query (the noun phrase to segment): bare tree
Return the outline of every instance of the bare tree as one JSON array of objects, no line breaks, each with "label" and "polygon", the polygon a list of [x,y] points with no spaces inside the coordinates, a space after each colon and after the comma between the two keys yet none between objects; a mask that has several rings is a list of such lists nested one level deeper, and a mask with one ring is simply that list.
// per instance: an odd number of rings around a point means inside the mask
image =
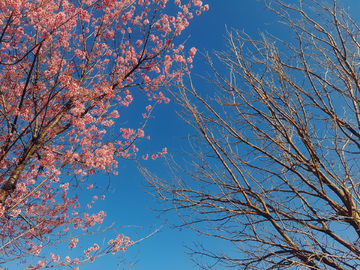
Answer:
[{"label": "bare tree", "polygon": [[[335,0],[320,4],[315,1],[308,3],[289,4],[275,0],[265,2],[266,7],[280,17],[280,22],[291,30],[286,42],[265,33],[260,40],[254,40],[239,31],[228,31],[228,51],[215,52],[215,57],[228,68],[229,76],[222,75],[215,66],[209,56],[205,55],[216,76],[212,80],[217,90],[212,98],[206,97],[197,91],[190,78],[189,83],[182,82],[173,93],[184,110],[181,116],[198,132],[192,137],[195,153],[186,167],[171,163],[173,175],[171,180],[158,177],[143,168],[143,172],[159,198],[172,203],[170,207],[178,212],[184,224],[203,234],[226,240],[235,246],[235,252],[215,252],[200,245],[192,250],[195,254],[207,256],[216,260],[214,266],[231,266],[241,269],[358,269],[360,265],[360,170],[359,166],[360,148],[360,66],[360,28],[344,9],[340,8]],[[208,270],[211,265],[202,265]]]}]

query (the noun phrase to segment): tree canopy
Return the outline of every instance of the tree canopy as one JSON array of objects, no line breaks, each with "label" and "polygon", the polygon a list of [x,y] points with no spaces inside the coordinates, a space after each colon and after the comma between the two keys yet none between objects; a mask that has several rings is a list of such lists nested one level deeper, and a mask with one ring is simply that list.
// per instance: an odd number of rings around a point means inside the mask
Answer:
[{"label": "tree canopy", "polygon": [[[86,248],[81,256],[61,258],[50,249],[41,250],[58,243],[67,242],[70,250],[75,248],[79,240],[75,235],[94,233],[93,226],[102,223],[106,214],[105,210],[94,214],[90,209],[98,198],[104,198],[103,194],[93,197],[88,205],[78,198],[81,193],[94,187],[94,174],[101,172],[115,175],[120,158],[136,158],[138,149],[134,143],[145,136],[144,124],[139,124],[137,128],[125,125],[127,118],[119,115],[119,110],[128,108],[133,100],[135,91],[139,91],[149,103],[146,107],[137,109],[147,120],[155,103],[170,101],[159,89],[174,80],[179,80],[188,68],[185,63],[190,63],[196,52],[195,48],[185,50],[184,44],[177,44],[173,41],[188,25],[194,13],[199,14],[209,8],[198,0],[189,1],[183,4],[179,0],[172,4],[176,13],[165,11],[167,0],[76,0],[0,0],[0,224],[0,266],[5,268],[8,261],[24,262],[28,269],[50,268],[59,266],[75,268],[104,254],[123,251],[132,243],[130,239],[120,234],[105,245],[96,244]],[[153,158],[161,157],[167,150],[154,149]],[[36,262],[29,265],[29,258]]]},{"label": "tree canopy", "polygon": [[[276,0],[264,1],[267,9],[276,14],[288,33],[284,39],[263,32],[261,40],[256,40],[241,31],[231,30],[227,31],[228,45],[227,50],[214,52],[214,62],[209,54],[203,54],[214,73],[208,81],[215,87],[197,87],[190,76],[177,84],[177,90],[169,89],[183,110],[179,115],[195,130],[190,138],[194,152],[190,152],[187,166],[176,164],[176,158],[169,160],[172,176],[168,178],[159,177],[143,168],[143,173],[159,199],[169,202],[166,209],[176,211],[183,222],[177,226],[187,226],[202,234],[232,243],[232,247],[223,252],[200,244],[189,249],[204,269],[231,267],[242,269],[358,269],[360,264],[360,189],[359,185],[360,123],[359,96],[360,92],[359,53],[360,28],[357,22],[335,0],[322,3],[311,1],[292,2]],[[211,263],[201,263],[200,256],[212,259]],[[227,75],[221,72],[217,62],[227,68]]]}]

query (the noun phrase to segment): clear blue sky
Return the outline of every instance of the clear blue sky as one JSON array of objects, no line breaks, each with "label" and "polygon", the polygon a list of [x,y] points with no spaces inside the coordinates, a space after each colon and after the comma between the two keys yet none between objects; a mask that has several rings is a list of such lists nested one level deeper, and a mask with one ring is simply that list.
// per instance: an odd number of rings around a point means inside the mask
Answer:
[{"label": "clear blue sky", "polygon": [[[209,4],[210,10],[191,20],[190,25],[180,38],[185,39],[190,36],[185,44],[188,49],[194,46],[201,51],[226,50],[225,37],[225,26],[229,29],[234,28],[244,30],[256,38],[260,30],[268,30],[273,29],[276,35],[275,27],[265,24],[274,22],[275,18],[271,13],[262,11],[263,6],[255,0],[203,0],[204,4]],[[119,172],[118,180],[112,177],[112,186],[117,189],[114,194],[108,194],[104,204],[106,204],[108,222],[115,220],[118,225],[140,225],[144,229],[123,229],[124,234],[130,234],[133,239],[142,237],[147,235],[155,225],[159,226],[163,223],[163,219],[157,219],[158,214],[149,208],[161,209],[161,205],[154,203],[153,197],[139,188],[146,182],[135,168],[135,164],[127,162]],[[180,270],[193,269],[194,263],[187,258],[183,244],[192,245],[192,242],[199,241],[209,245],[218,245],[214,240],[199,236],[189,229],[173,230],[166,226],[160,232],[143,241],[124,254],[127,260],[131,260],[138,251],[136,269],[157,270]],[[182,158],[178,152],[187,147],[187,141],[178,138],[188,136],[192,132],[175,113],[176,105],[171,101],[168,105],[162,104],[154,111],[155,119],[150,121],[146,128],[146,133],[152,138],[140,149],[159,150],[166,146],[169,152],[180,162]],[[159,158],[155,162],[151,160],[141,163],[156,174],[165,175],[167,168]],[[192,73],[206,76],[205,71],[208,69],[199,52],[196,56]],[[105,262],[107,269],[116,269],[116,261],[114,257],[106,256]],[[202,80],[196,78],[195,83],[200,91],[207,91]],[[83,269],[96,269],[103,260],[99,260],[92,265],[86,265]],[[176,220],[176,215],[165,215],[171,221]],[[133,108],[136,113],[136,102],[134,98]],[[114,209],[110,210],[108,205],[114,205]],[[131,109],[126,108],[126,113],[131,113]]]},{"label": "clear blue sky", "polygon": [[[282,38],[286,37],[286,33],[279,28],[279,24],[274,23],[277,19],[271,12],[265,11],[263,5],[254,0],[203,0],[204,4],[209,4],[210,10],[192,20],[189,26],[180,39],[189,37],[186,44],[187,48],[194,46],[201,51],[226,50],[226,41],[225,37],[226,29],[234,28],[239,30],[243,30],[254,38],[259,38],[259,33],[267,31],[274,35]],[[156,225],[161,225],[164,219],[157,219],[158,213],[151,211],[149,207],[161,210],[161,206],[154,203],[153,197],[139,188],[146,182],[130,162],[119,173],[119,179],[113,179],[116,192],[111,195],[107,195],[106,204],[116,205],[112,211],[108,209],[108,221],[116,220],[119,225],[140,225],[144,229],[133,229],[130,234],[135,239],[138,232],[138,238],[145,236]],[[196,269],[193,262],[186,258],[184,244],[191,246],[193,242],[199,241],[207,245],[220,245],[215,240],[200,236],[188,229],[174,230],[165,225],[162,231],[143,241],[125,254],[125,258],[130,259],[138,252],[136,269],[153,270],[179,270]],[[151,135],[151,139],[145,147],[151,150],[167,147],[169,152],[180,162],[183,158],[178,152],[187,147],[187,141],[179,138],[188,136],[192,132],[175,113],[176,109],[180,109],[173,103],[159,105],[154,114],[155,118],[149,124],[146,129],[147,134]],[[167,168],[160,159],[142,164],[150,170],[160,175],[166,175]],[[192,74],[199,74],[205,76],[208,69],[199,52],[194,63]],[[210,86],[201,79],[195,79],[195,85],[198,91],[206,93]],[[359,10],[359,0],[343,0],[344,6],[351,6],[353,10]],[[106,269],[115,269],[113,258],[106,256]],[[176,215],[165,215],[171,221],[176,220]],[[91,268],[87,265],[84,269],[98,269],[97,267]],[[284,2],[299,2],[292,0],[288,0]],[[126,235],[127,230],[123,230]]]},{"label": "clear blue sky", "polygon": [[[225,35],[225,26],[229,29],[233,28],[243,30],[254,38],[258,38],[259,31],[267,31],[276,36],[283,35],[275,23],[276,17],[268,11],[263,11],[263,6],[255,0],[203,0],[204,4],[209,4],[210,10],[191,20],[190,25],[180,38],[181,41],[188,37],[186,48],[196,47],[201,51],[226,50]],[[153,197],[142,189],[146,183],[136,168],[136,164],[132,162],[119,161],[119,176],[111,176],[111,188],[115,192],[106,194],[106,200],[96,203],[96,209],[107,211],[106,226],[115,221],[117,226],[135,225],[143,228],[124,228],[117,231],[130,236],[134,240],[144,237],[165,221],[157,218],[159,213],[153,211],[149,208],[161,209],[161,205],[156,204]],[[132,247],[124,254],[124,258],[129,263],[137,253],[135,269],[154,270],[180,270],[193,269],[194,263],[186,258],[183,245],[187,244],[191,246],[192,242],[200,241],[208,245],[219,245],[213,240],[196,234],[192,231],[187,229],[180,231],[171,229],[165,225],[160,232]],[[180,162],[182,158],[178,152],[187,147],[187,141],[178,138],[188,136],[192,132],[175,113],[176,105],[172,102],[166,105],[162,104],[155,109],[154,114],[155,118],[150,121],[145,130],[146,134],[151,136],[151,140],[139,144],[140,154],[144,154],[148,151],[161,151],[162,147],[167,147],[169,152]],[[117,269],[118,257],[109,255],[96,260],[93,264],[87,264],[80,268],[88,270],[97,269]],[[150,160],[141,163],[153,172],[163,176],[168,169],[161,159],[154,161]],[[206,76],[207,67],[198,52],[195,59],[192,73]],[[124,114],[138,114],[137,106],[146,107],[146,101],[134,99],[133,105],[124,110]],[[195,79],[195,85],[199,91],[205,92],[209,86],[200,79]],[[165,215],[171,221],[177,220],[175,215]],[[99,177],[98,181],[108,181],[105,176]],[[87,246],[86,241],[80,240],[79,245]],[[355,0],[342,1],[349,3],[360,2]],[[127,269],[124,264],[118,269]],[[93,190],[94,195],[98,195],[97,190]],[[102,238],[97,238],[98,244]],[[90,245],[95,242],[91,240]]]}]

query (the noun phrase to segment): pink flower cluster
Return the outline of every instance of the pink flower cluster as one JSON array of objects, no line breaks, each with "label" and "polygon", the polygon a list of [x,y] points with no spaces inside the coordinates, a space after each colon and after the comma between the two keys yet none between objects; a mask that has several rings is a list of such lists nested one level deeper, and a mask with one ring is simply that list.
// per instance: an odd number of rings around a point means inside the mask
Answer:
[{"label": "pink flower cluster", "polygon": [[99,247],[96,243],[92,246],[94,247],[91,247],[84,251],[85,256],[87,257],[91,256],[90,255],[89,256],[90,252],[94,252],[99,250]]},{"label": "pink flower cluster", "polygon": [[77,239],[79,238],[75,238],[71,240],[69,244],[70,249],[71,248],[75,248],[76,247],[79,240]]},{"label": "pink flower cluster", "polygon": [[115,240],[111,240],[107,243],[113,248],[111,250],[113,254],[114,254],[119,251],[125,252],[126,248],[129,246],[133,245],[133,242],[129,240],[131,239],[128,237],[126,237],[122,234],[119,234]]}]

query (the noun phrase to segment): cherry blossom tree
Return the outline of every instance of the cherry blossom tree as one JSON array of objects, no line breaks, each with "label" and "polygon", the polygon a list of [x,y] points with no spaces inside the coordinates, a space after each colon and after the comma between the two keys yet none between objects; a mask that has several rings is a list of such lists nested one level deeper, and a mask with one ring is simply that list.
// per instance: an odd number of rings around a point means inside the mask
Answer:
[{"label": "cherry blossom tree", "polygon": [[[7,262],[23,260],[28,269],[50,268],[61,265],[74,268],[101,255],[123,251],[133,242],[127,237],[120,235],[101,248],[97,244],[84,250],[84,255],[76,258],[60,258],[56,253],[45,253],[44,247],[64,242],[68,243],[70,249],[74,249],[79,239],[75,233],[91,234],[95,224],[101,224],[106,215],[104,211],[92,214],[88,208],[98,199],[96,195],[88,206],[80,205],[76,191],[86,191],[94,186],[91,176],[99,172],[115,174],[119,158],[136,158],[138,149],[134,143],[145,136],[143,124],[136,129],[120,124],[127,120],[120,116],[118,110],[123,110],[132,103],[135,90],[139,92],[150,102],[147,107],[139,110],[146,122],[155,104],[170,101],[159,89],[174,80],[179,80],[184,72],[190,72],[184,63],[191,62],[195,52],[194,48],[187,54],[182,44],[175,45],[174,40],[189,24],[194,12],[198,15],[209,8],[198,0],[169,3],[165,0],[0,0],[0,179],[0,266],[5,268]],[[26,257],[43,256],[35,265],[28,265]],[[174,14],[166,14],[165,9],[167,4],[173,6]],[[163,151],[153,155],[154,160],[167,152]]]}]

